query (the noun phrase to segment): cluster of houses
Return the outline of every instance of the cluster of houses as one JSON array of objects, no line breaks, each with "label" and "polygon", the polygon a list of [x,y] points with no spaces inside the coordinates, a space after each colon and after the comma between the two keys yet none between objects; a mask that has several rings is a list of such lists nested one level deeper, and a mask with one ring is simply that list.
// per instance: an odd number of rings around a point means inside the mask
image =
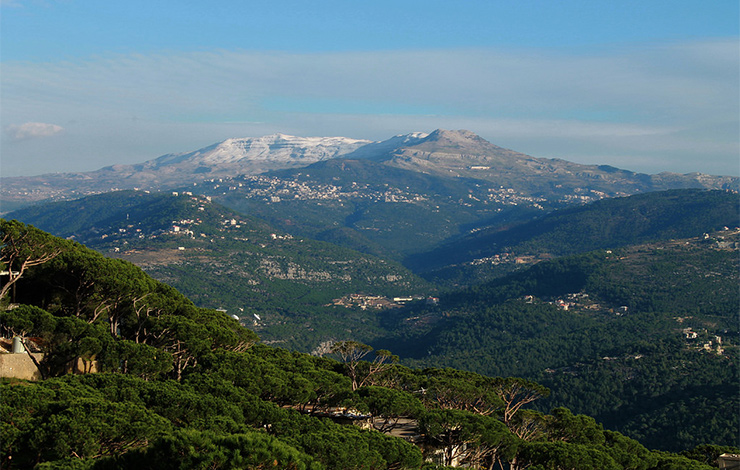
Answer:
[{"label": "cluster of houses", "polygon": [[277,178],[258,175],[242,175],[235,178],[223,178],[208,180],[202,183],[211,185],[211,191],[224,193],[237,190],[243,192],[247,199],[261,199],[267,202],[276,203],[287,200],[323,200],[366,199],[376,202],[413,202],[427,199],[420,195],[413,195],[387,185],[381,189],[373,189],[369,185],[353,182],[346,187],[329,184],[309,184],[294,180],[285,180]]},{"label": "cluster of houses", "polygon": [[704,242],[712,243],[716,249],[723,250],[731,250],[740,248],[740,227],[736,227],[732,229],[726,226],[718,233],[711,234],[707,233],[704,233],[702,238]]},{"label": "cluster of houses", "polygon": [[688,328],[681,329],[685,339],[690,343],[694,343],[695,348],[704,351],[715,353],[721,356],[724,352],[724,348],[722,346],[722,336],[709,334],[705,329],[701,332],[694,331],[692,327],[688,327]]},{"label": "cluster of houses", "polygon": [[[593,189],[581,188],[573,188],[574,194],[567,194],[559,196],[558,202],[563,203],[572,203],[583,204],[611,197],[621,197],[628,196],[628,193],[618,192],[612,196],[611,196],[605,192]],[[562,185],[556,185],[556,187],[562,188]]]},{"label": "cluster of houses", "polygon": [[506,252],[504,253],[496,254],[490,257],[479,258],[474,260],[469,264],[474,265],[481,265],[486,264],[497,265],[506,263],[507,264],[513,262],[513,254]]},{"label": "cluster of houses", "polygon": [[[330,184],[309,183],[260,175],[242,175],[232,178],[218,178],[205,181],[201,184],[210,186],[211,192],[225,194],[232,191],[242,191],[247,199],[261,199],[270,203],[277,203],[288,200],[331,200],[362,199],[377,202],[410,203],[424,201],[429,199],[422,194],[411,193],[385,184],[380,188],[365,184],[354,182],[341,186]],[[476,197],[469,193],[467,201],[460,199],[459,203],[468,206],[474,201],[485,204],[514,205],[527,204],[542,208],[541,203],[546,202],[545,198],[522,195],[513,189],[502,187],[489,189],[484,197]],[[584,197],[588,201],[603,197],[590,195]]]},{"label": "cluster of houses", "polygon": [[[583,292],[570,293],[561,298],[554,299],[547,302],[565,311],[575,308],[597,312],[609,313],[619,317],[629,314],[629,306],[621,306],[614,308],[606,308],[601,305],[590,300],[588,294]],[[522,298],[526,303],[533,303],[537,300],[535,296],[531,295],[527,295]]]},{"label": "cluster of houses", "polygon": [[526,196],[517,192],[514,189],[501,186],[498,188],[489,188],[486,202],[489,203],[494,203],[502,205],[513,205],[528,204],[540,209],[544,209],[541,203],[547,202],[547,199],[542,197]]},{"label": "cluster of houses", "polygon": [[334,300],[330,305],[339,306],[347,308],[374,309],[380,310],[385,309],[399,308],[411,302],[424,302],[428,305],[439,305],[439,298],[435,297],[416,296],[396,297],[391,298],[382,296],[361,294],[353,293]]}]

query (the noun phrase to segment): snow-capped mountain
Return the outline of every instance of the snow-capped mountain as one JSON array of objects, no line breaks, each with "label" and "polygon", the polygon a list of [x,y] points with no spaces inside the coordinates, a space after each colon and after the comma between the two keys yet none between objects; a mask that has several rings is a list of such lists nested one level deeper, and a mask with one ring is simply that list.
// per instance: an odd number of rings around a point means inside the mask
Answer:
[{"label": "snow-capped mountain", "polygon": [[213,171],[218,167],[228,167],[241,173],[252,173],[287,167],[303,166],[316,162],[344,155],[373,142],[369,140],[360,140],[341,137],[299,137],[283,134],[275,134],[254,138],[233,138],[189,153],[164,155],[154,160],[142,164],[142,169],[160,169],[171,165],[186,166],[208,167]]},{"label": "snow-capped mountain", "polygon": [[415,133],[397,135],[387,140],[369,143],[360,147],[345,157],[349,158],[377,158],[388,154],[398,149],[419,144],[425,140],[431,134],[420,132],[413,132]]},{"label": "snow-capped mountain", "polygon": [[604,185],[613,186],[614,194],[631,194],[635,192],[684,187],[736,189],[738,178],[726,176],[660,174],[656,175],[642,175],[607,166],[584,165],[560,160],[537,158],[497,146],[469,131],[452,131],[439,129],[429,133],[417,132],[395,136],[383,141],[360,140],[343,137],[299,137],[281,134],[252,138],[233,138],[192,152],[166,155],[135,165],[115,165],[91,172],[50,174],[31,177],[2,178],[0,186],[0,214],[38,201],[68,199],[120,189],[139,189],[162,190],[187,187],[205,180],[228,178],[240,175],[256,175],[270,171],[305,167],[318,162],[340,158],[370,161],[423,174],[488,181],[507,188],[518,188],[525,192],[538,194],[556,188],[581,188]]},{"label": "snow-capped mountain", "polygon": [[165,155],[142,163],[130,165],[114,165],[95,171],[80,173],[59,173],[25,177],[2,178],[0,189],[0,214],[41,200],[62,200],[119,189],[145,189],[158,190],[183,186],[209,178],[219,178],[244,174],[259,174],[267,171],[307,166],[316,162],[343,156],[375,141],[341,137],[299,137],[283,134],[275,134],[254,138],[232,138],[192,152]]}]

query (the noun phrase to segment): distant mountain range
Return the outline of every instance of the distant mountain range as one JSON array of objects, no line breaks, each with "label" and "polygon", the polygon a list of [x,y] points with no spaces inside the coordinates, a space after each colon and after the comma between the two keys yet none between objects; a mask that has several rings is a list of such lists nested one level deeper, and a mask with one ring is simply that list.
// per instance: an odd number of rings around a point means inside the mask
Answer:
[{"label": "distant mountain range", "polygon": [[372,142],[367,140],[358,140],[341,137],[326,137],[304,138],[281,134],[275,134],[257,138],[230,139],[196,151],[182,154],[168,154],[139,165],[118,165],[102,169],[119,174],[123,178],[153,186],[168,185],[179,185],[196,175],[223,176],[238,174],[259,174],[270,170],[304,166],[320,161],[345,155]]},{"label": "distant mountain range", "polygon": [[[113,190],[134,188],[161,190],[184,186],[206,179],[261,174],[274,170],[302,167],[318,162],[334,159],[367,160],[391,167],[447,178],[466,178],[490,182],[516,191],[534,195],[552,193],[570,195],[577,189],[605,192],[604,196],[625,195],[643,191],[688,187],[716,189],[738,189],[738,178],[697,174],[680,175],[671,173],[653,175],[640,174],[607,166],[583,165],[556,159],[536,158],[496,146],[469,131],[437,130],[429,134],[419,132],[396,136],[381,142],[335,137],[320,137],[304,138],[278,134],[256,138],[231,139],[193,152],[167,155],[137,165],[115,165],[91,172],[46,174],[41,176],[0,178],[0,211],[5,212],[37,202],[74,198]],[[590,195],[577,193],[573,197]]]},{"label": "distant mountain range", "polygon": [[298,137],[282,134],[276,134],[255,138],[233,138],[189,153],[167,154],[143,163],[131,165],[113,165],[96,171],[80,173],[58,173],[27,177],[2,178],[2,188],[0,192],[4,212],[36,201],[67,199],[104,192],[123,189],[140,189],[157,190],[180,186],[209,177],[219,177],[243,174],[258,174],[270,170],[304,166],[319,161],[344,155],[373,142],[368,140],[360,140],[341,137]]},{"label": "distant mountain range", "polygon": [[259,216],[285,231],[298,235],[329,241],[363,251],[402,260],[408,256],[431,250],[441,243],[455,241],[462,235],[484,229],[501,228],[537,217],[556,209],[578,205],[606,198],[677,188],[733,189],[738,187],[738,178],[672,174],[644,175],[610,167],[581,165],[560,160],[539,159],[498,147],[469,132],[437,130],[428,135],[418,134],[393,139],[382,144],[369,144],[343,157],[318,162],[306,167],[274,171],[266,174],[214,178],[189,185],[192,191],[213,197],[234,210]]}]

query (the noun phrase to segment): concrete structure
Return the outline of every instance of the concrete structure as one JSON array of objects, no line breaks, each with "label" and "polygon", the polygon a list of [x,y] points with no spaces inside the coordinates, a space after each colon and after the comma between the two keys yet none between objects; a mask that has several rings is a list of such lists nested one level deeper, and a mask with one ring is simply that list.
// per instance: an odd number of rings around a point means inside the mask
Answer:
[{"label": "concrete structure", "polygon": [[[7,353],[0,353],[0,377],[9,378],[16,378],[26,380],[41,380],[41,375],[33,361],[26,352],[17,354]],[[35,359],[40,362],[43,359],[44,353],[32,353]]]},{"label": "concrete structure", "polygon": [[[41,374],[27,352],[15,354],[9,353],[0,353],[0,378],[13,378],[33,381],[42,379]],[[66,373],[76,374],[97,373],[99,369],[97,360],[79,358],[66,366]],[[37,362],[41,362],[44,357],[44,353],[31,353]]]},{"label": "concrete structure", "polygon": [[726,454],[726,453],[719,456],[718,460],[719,468],[729,470],[740,470],[740,454]]},{"label": "concrete structure", "polygon": [[[42,376],[33,360],[29,354],[29,350],[37,363],[41,363],[45,356],[38,344],[38,338],[26,338],[25,344],[19,337],[5,338],[0,337],[0,378],[14,378],[24,380],[41,380]],[[79,358],[67,364],[65,368],[66,373],[76,374],[95,373],[99,371],[99,364],[94,356],[90,358]]]}]

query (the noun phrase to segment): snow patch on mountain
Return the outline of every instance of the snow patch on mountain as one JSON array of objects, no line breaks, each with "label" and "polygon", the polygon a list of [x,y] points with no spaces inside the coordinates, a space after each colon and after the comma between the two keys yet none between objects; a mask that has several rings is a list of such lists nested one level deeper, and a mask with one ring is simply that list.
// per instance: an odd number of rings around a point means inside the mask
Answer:
[{"label": "snow patch on mountain", "polygon": [[397,135],[389,139],[383,141],[370,143],[361,147],[349,154],[345,155],[345,158],[355,158],[359,159],[366,158],[382,158],[386,156],[390,153],[402,148],[419,144],[425,140],[431,134],[420,132],[413,132],[413,133]]},{"label": "snow patch on mountain", "polygon": [[150,168],[160,168],[164,166],[185,164],[211,166],[231,165],[240,163],[260,161],[265,162],[299,162],[305,165],[319,161],[338,157],[344,155],[373,142],[369,140],[361,140],[342,137],[299,137],[283,134],[275,134],[256,138],[233,138],[189,153],[165,155],[156,159],[151,162]]}]

